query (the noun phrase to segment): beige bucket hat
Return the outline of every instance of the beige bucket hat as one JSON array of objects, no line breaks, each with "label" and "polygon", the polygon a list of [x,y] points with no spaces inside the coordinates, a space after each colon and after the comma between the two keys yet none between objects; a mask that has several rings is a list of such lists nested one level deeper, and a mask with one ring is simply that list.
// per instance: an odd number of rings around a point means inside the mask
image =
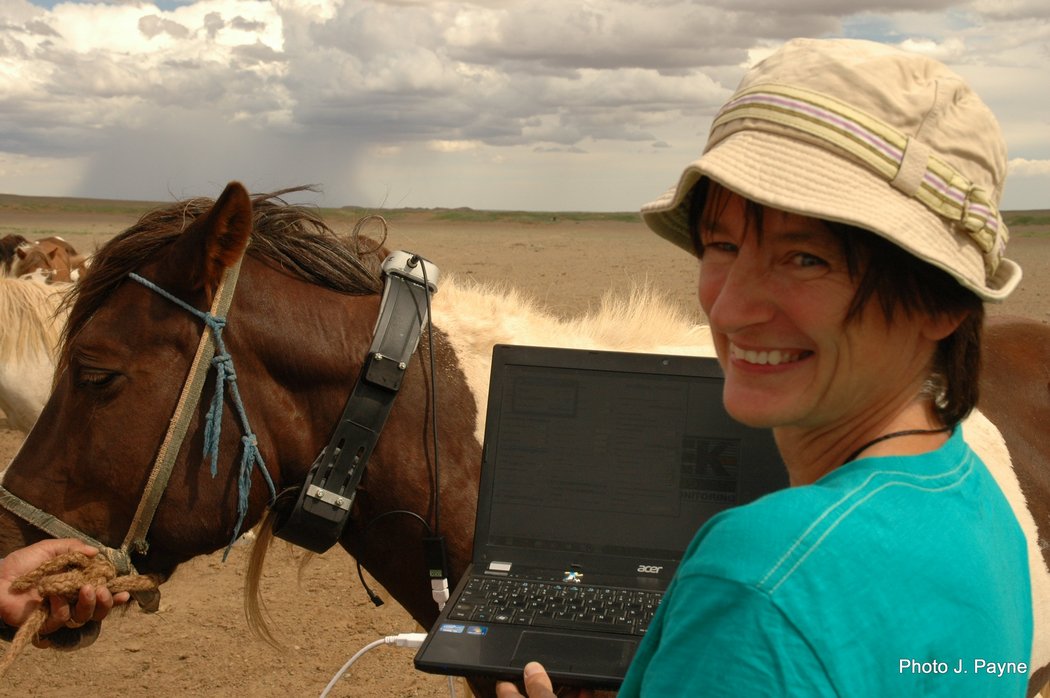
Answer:
[{"label": "beige bucket hat", "polygon": [[872,231],[946,272],[986,301],[1002,301],[1021,279],[1021,267],[1003,256],[1009,235],[998,209],[1007,167],[1005,143],[994,115],[960,77],[935,60],[869,41],[796,39],[751,69],[713,122],[704,154],[686,168],[677,185],[641,209],[643,218],[652,231],[692,252],[688,218],[692,189],[703,176],[757,203],[800,214],[850,224]]}]

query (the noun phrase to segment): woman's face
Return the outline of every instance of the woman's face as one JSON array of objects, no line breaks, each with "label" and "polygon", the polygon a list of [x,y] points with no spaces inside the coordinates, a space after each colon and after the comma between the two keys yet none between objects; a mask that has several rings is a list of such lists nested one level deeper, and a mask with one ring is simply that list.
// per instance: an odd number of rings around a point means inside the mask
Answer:
[{"label": "woman's face", "polygon": [[706,201],[714,209],[703,216],[699,234],[704,247],[698,297],[711,325],[716,349],[726,376],[723,401],[734,418],[753,426],[819,428],[844,424],[893,411],[894,406],[912,399],[923,382],[937,340],[927,337],[923,316],[898,313],[889,325],[876,302],[870,302],[859,316],[844,322],[856,289],[839,240],[822,221],[769,208],[763,209],[761,233],[747,215],[745,199],[714,186]]}]

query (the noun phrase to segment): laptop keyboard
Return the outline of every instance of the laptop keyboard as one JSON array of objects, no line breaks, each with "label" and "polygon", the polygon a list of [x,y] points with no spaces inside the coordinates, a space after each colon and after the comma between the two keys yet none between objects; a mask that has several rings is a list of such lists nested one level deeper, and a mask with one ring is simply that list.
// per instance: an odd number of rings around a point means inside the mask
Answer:
[{"label": "laptop keyboard", "polygon": [[530,580],[474,577],[469,580],[462,594],[448,615],[450,620],[527,625],[541,627],[591,630],[636,635],[644,634],[662,596],[660,592],[575,584],[548,583]]}]

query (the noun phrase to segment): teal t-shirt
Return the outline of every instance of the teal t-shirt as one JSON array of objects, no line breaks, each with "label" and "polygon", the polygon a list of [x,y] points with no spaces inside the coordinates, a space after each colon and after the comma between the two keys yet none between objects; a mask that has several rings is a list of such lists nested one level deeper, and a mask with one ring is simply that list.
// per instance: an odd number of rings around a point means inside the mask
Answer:
[{"label": "teal t-shirt", "polygon": [[867,458],[846,464],[809,486],[791,488],[715,516],[694,538],[631,665],[619,696],[952,696],[1024,696],[1027,685],[1033,626],[1027,553],[1021,528],[996,482],[957,430],[942,448],[923,455]]}]

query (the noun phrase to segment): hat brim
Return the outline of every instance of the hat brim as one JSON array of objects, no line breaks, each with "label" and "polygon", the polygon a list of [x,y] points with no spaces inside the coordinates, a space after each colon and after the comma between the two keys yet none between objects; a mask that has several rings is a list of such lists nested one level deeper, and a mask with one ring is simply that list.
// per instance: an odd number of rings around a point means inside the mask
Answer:
[{"label": "hat brim", "polygon": [[894,188],[885,179],[853,160],[806,141],[766,131],[744,130],[728,135],[685,169],[677,185],[641,209],[643,220],[657,234],[691,252],[688,196],[703,176],[742,196],[769,207],[816,218],[850,224],[876,233],[944,271],[986,301],[1004,300],[1021,280],[1021,269],[1014,261],[1003,258],[992,278],[986,279],[983,256],[971,239],[956,225],[932,212],[924,204]]}]

